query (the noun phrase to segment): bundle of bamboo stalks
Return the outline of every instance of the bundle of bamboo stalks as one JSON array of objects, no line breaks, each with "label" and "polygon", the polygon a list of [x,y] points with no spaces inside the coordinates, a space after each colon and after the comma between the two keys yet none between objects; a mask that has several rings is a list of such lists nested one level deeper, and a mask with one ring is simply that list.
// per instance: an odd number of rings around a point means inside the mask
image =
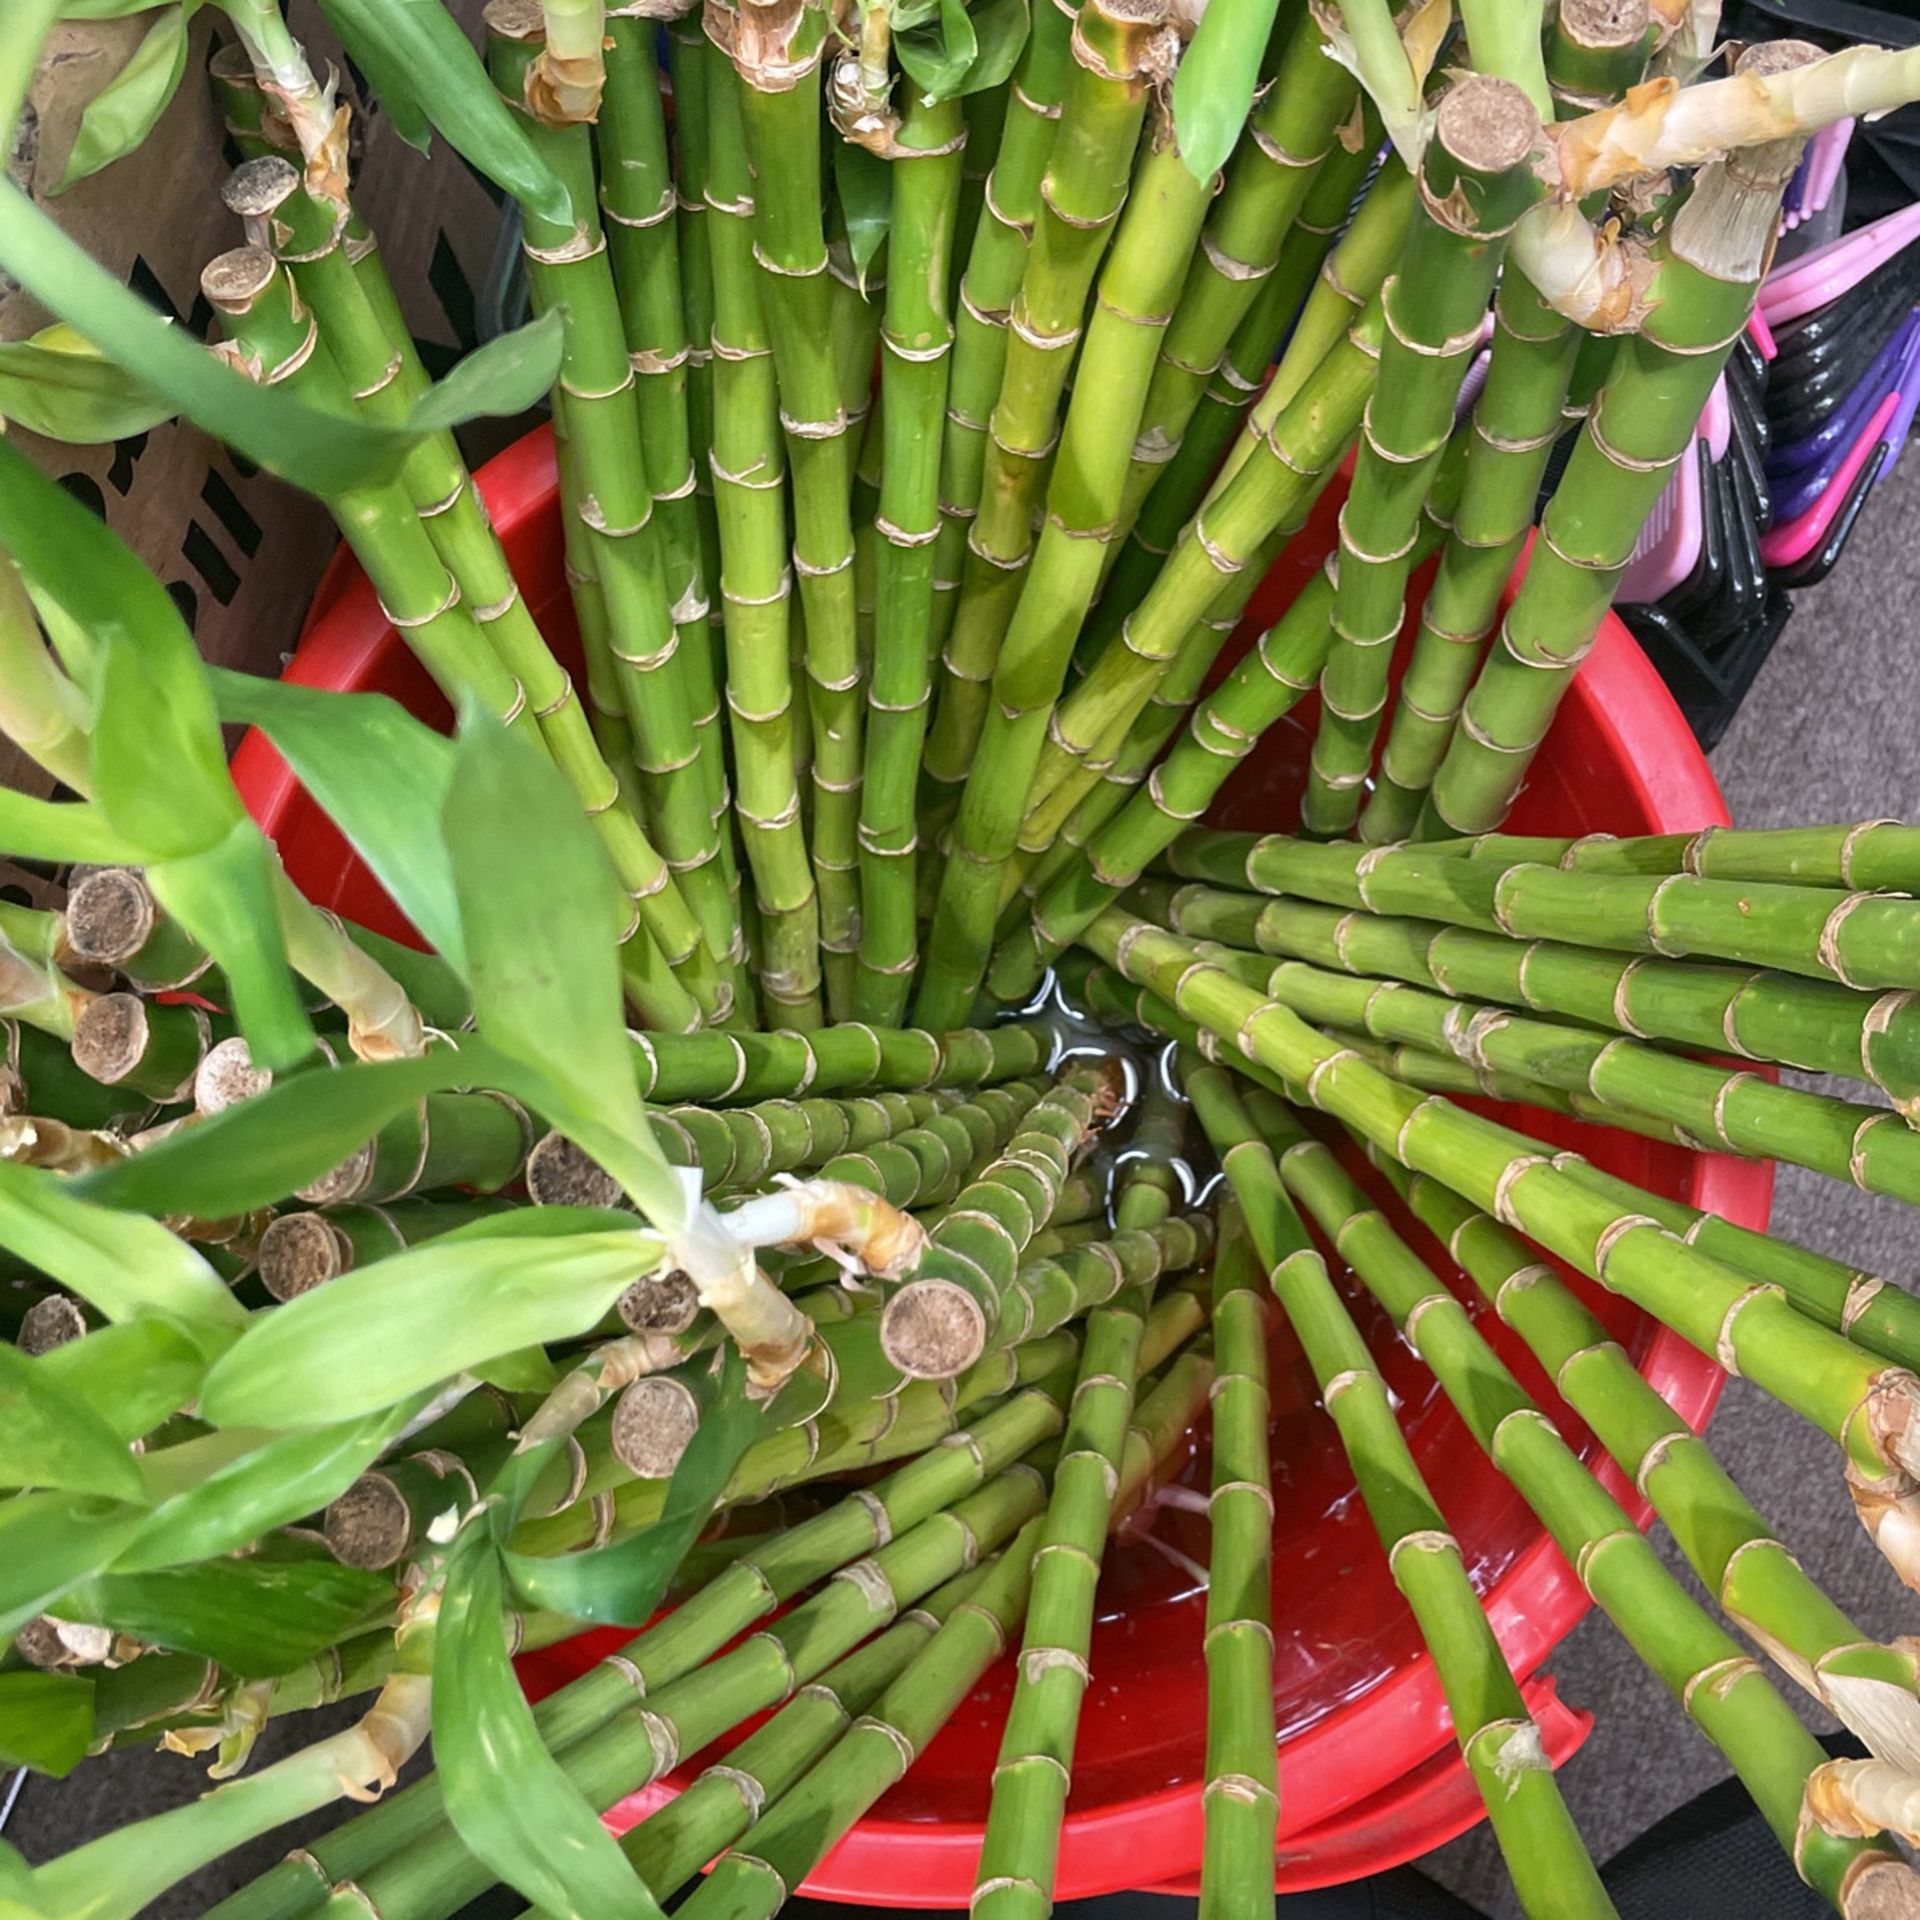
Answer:
[{"label": "bundle of bamboo stalks", "polygon": [[[1530,1134],[1528,1107],[1920,1199],[1920,831],[1896,823],[1622,839],[1499,832],[1752,303],[1802,143],[1820,124],[1920,97],[1920,56],[1758,45],[1709,79],[1715,7],[1643,0],[1389,8],[1385,0],[942,0],[491,0],[482,54],[436,1],[321,0],[330,24],[410,140],[436,133],[499,187],[518,225],[533,318],[430,382],[352,196],[350,115],[269,0],[208,0],[232,35],[208,75],[241,158],[226,191],[237,245],[205,269],[214,351],[150,314],[0,179],[0,264],[71,329],[6,349],[39,431],[69,438],[184,415],[328,505],[394,626],[460,716],[447,739],[388,702],[207,670],[169,595],[100,522],[0,438],[0,726],[64,795],[0,794],[0,849],[65,881],[63,907],[0,906],[0,1313],[0,1758],[51,1773],[141,1741],[213,1757],[215,1792],[32,1867],[0,1846],[0,1912],[128,1917],[230,1850],[339,1802],[375,1800],[214,1909],[225,1920],[353,1910],[431,1920],[504,1881],[539,1914],[769,1916],[917,1758],[1003,1652],[1017,1656],[973,1901],[983,1920],[1037,1920],[1053,1900],[1109,1538],[1149,1532],[1167,1480],[1208,1518],[1203,1911],[1239,1920],[1268,1908],[1288,1756],[1274,1716],[1269,1345],[1289,1327],[1443,1688],[1461,1750],[1530,1914],[1611,1913],[1453,1533],[1351,1304],[1370,1294],[1610,1618],[1744,1782],[1800,1877],[1855,1920],[1920,1911],[1920,1656],[1851,1622],[1607,1333],[1590,1302],[1605,1288],[1831,1436],[1846,1496],[1900,1578],[1920,1589],[1920,1307],[1898,1283],[1640,1189]],[[453,429],[550,395],[577,654],[540,629],[510,571]],[[232,786],[221,723],[262,729],[420,936],[402,945],[304,899]],[[1316,690],[1319,716],[1297,838],[1203,824],[1227,777]],[[169,1],[90,115],[90,165],[133,150],[182,78],[187,8]],[[1351,453],[1336,549],[1268,632],[1230,651],[1243,610]],[[631,1630],[622,1649],[532,1708],[511,1659],[593,1625]],[[0,124],[12,125],[60,0],[17,0],[0,43]],[[1596,1440],[1583,1457],[1479,1332],[1480,1293]],[[1653,1505],[1723,1619],[1674,1579],[1593,1471],[1607,1456]],[[272,1719],[351,1697],[360,1717],[273,1765],[247,1764]],[[1857,1734],[1869,1758],[1829,1762],[1788,1701],[1797,1687]],[[668,1774],[682,1791],[615,1841],[599,1814]],[[1551,448],[1574,441],[1515,590]],[[1854,1079],[1852,1099],[1782,1084],[1775,1065]]]}]

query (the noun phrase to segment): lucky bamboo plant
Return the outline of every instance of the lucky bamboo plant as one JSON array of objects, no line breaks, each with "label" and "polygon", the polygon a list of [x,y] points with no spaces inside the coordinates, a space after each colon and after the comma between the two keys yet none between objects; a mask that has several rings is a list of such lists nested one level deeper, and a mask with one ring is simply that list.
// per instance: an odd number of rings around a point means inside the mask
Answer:
[{"label": "lucky bamboo plant", "polygon": [[[212,1792],[33,1866],[0,1845],[0,1915],[130,1917],[226,1853],[325,1808],[335,1824],[214,1908],[226,1920],[355,1911],[431,1920],[504,1881],[535,1914],[771,1916],[1007,1654],[1015,1668],[973,1896],[987,1920],[1044,1916],[1058,1887],[1077,1747],[1098,1714],[1100,1576],[1170,1507],[1205,1511],[1207,1725],[1196,1860],[1209,1920],[1270,1912],[1290,1767],[1274,1714],[1271,1387],[1285,1364],[1322,1403],[1530,1914],[1611,1913],[1447,1512],[1449,1486],[1410,1446],[1365,1328],[1382,1311],[1611,1620],[1743,1781],[1803,1881],[1854,1920],[1920,1912],[1920,1661],[1850,1621],[1609,1336],[1591,1303],[1604,1288],[1830,1436],[1847,1497],[1899,1578],[1920,1589],[1920,1307],[1892,1280],[1637,1187],[1562,1145],[1567,1118],[1920,1198],[1920,829],[1888,824],[1630,838],[1498,831],[1768,268],[1782,189],[1818,126],[1920,97],[1920,55],[1763,43],[1714,77],[1711,8],[1667,0],[1389,8],[1385,0],[733,0],[491,0],[479,42],[439,1],[319,0],[328,25],[406,140],[442,139],[497,187],[524,260],[530,317],[430,382],[354,194],[352,109],[269,0],[16,0],[0,33],[0,124],[12,126],[57,19],[141,15],[139,51],[85,112],[68,180],[132,154],[179,86],[211,86],[235,148],[232,247],[205,265],[216,341],[164,323],[0,179],[0,262],[54,324],[0,349],[0,411],[33,433],[77,440],[184,417],[323,504],[457,720],[442,736],[385,698],[207,669],[168,592],[103,523],[0,438],[0,727],[59,797],[0,791],[0,851],[47,875],[46,906],[1,905],[0,1759],[53,1776],[130,1743],[211,1757]],[[393,941],[304,896],[227,773],[222,724],[264,732],[414,929]],[[565,613],[523,599],[456,429],[548,404]],[[1318,691],[1303,812],[1258,838],[1204,824],[1228,776]],[[1331,551],[1267,632],[1233,640],[1254,591],[1327,493],[1342,497]],[[627,1630],[622,1650],[530,1707],[512,1658],[593,1625]],[[1680,1587],[1594,1472],[1604,1452],[1667,1523],[1711,1605]],[[348,1699],[357,1718],[267,1766],[252,1751],[271,1720]],[[1544,1403],[1507,1370],[1462,1303],[1478,1292],[1542,1366]],[[1839,1717],[1868,1757],[1830,1762],[1787,1703],[1794,1686]],[[678,1792],[616,1840],[600,1813],[661,1780]],[[1777,1085],[1774,1064],[1852,1078],[1851,1099]]]}]

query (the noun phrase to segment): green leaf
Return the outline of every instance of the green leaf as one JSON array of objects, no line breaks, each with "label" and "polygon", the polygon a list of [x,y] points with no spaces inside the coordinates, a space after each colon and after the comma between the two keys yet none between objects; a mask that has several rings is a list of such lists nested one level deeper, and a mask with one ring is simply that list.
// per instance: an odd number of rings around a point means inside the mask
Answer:
[{"label": "green leaf", "polygon": [[247,1322],[248,1315],[214,1271],[192,1247],[155,1221],[88,1202],[56,1175],[0,1160],[0,1244],[96,1307],[109,1320],[118,1322],[149,1311],[167,1317],[208,1356],[223,1350]]},{"label": "green leaf", "polygon": [[160,903],[217,962],[225,978],[236,1016],[256,1064],[270,1071],[285,1071],[314,1050],[314,1032],[288,967],[279,927],[274,856],[265,837],[245,818],[235,821],[224,840],[188,857],[148,867],[147,880]]},{"label": "green leaf", "polygon": [[937,14],[931,21],[895,33],[894,49],[906,75],[933,99],[944,99],[959,93],[979,49],[974,27],[962,0],[939,0]]},{"label": "green leaf", "polygon": [[320,1559],[285,1561],[250,1558],[213,1560],[196,1565],[137,1573],[108,1573],[80,1583],[61,1597],[62,1617],[113,1628],[146,1643],[211,1659],[246,1679],[286,1674],[394,1606],[394,1579]]},{"label": "green leaf", "polygon": [[504,1555],[515,1599],[522,1606],[553,1610],[582,1621],[639,1627],[657,1610],[677,1569],[715,1509],[744,1453],[766,1428],[766,1405],[747,1396],[744,1358],[730,1347],[720,1386],[703,1410],[696,1434],[674,1473],[659,1520],[644,1532],[611,1546],[558,1556]]},{"label": "green leaf", "polygon": [[[286,964],[273,892],[272,861],[265,841],[246,818],[226,767],[217,711],[200,657],[170,595],[108,527],[6,442],[0,441],[0,540],[38,590],[56,598],[93,645],[95,715],[89,764],[98,810],[114,833],[148,863],[155,893],[221,964],[254,1055],[266,1067],[286,1066],[310,1050],[313,1036]],[[0,809],[0,828],[75,824],[47,811],[21,821],[22,804]]]},{"label": "green leaf", "polygon": [[0,265],[56,316],[72,325],[109,357],[126,366],[193,422],[277,476],[323,497],[394,476],[414,437],[351,414],[307,404],[281,388],[260,387],[168,321],[98,265],[18,188],[0,175]]},{"label": "green leaf", "polygon": [[447,1815],[469,1850],[541,1912],[565,1920],[657,1920],[661,1910],[589,1805],[546,1749],[509,1659],[504,1625],[505,1597],[500,1559],[487,1530],[474,1526],[463,1535],[452,1554],[436,1632],[433,1701],[433,1741]]},{"label": "green leaf", "polygon": [[515,330],[498,336],[468,355],[414,403],[408,414],[408,429],[424,433],[451,428],[478,417],[513,417],[545,400],[559,375],[564,345],[564,321],[559,311],[552,311]]},{"label": "green leaf", "polygon": [[548,1394],[559,1381],[559,1371],[540,1346],[532,1346],[503,1355],[471,1370],[479,1380],[504,1392]]},{"label": "green leaf", "polygon": [[1028,0],[989,0],[974,10],[970,19],[979,47],[959,90],[962,95],[987,91],[1008,81],[1030,36],[1031,20]]},{"label": "green leaf", "polygon": [[465,160],[504,191],[558,224],[572,225],[576,217],[565,185],[537,152],[523,127],[500,97],[477,52],[440,0],[320,0],[321,9],[350,57],[371,76],[404,76],[403,88],[434,127]]},{"label": "green leaf", "polygon": [[632,1071],[619,973],[618,938],[629,908],[602,847],[581,813],[577,799],[551,761],[475,707],[463,719],[441,825],[452,863],[477,1026],[482,1037],[546,1089],[532,1103],[613,1175],[649,1218],[669,1232],[679,1229],[687,1212],[686,1193],[653,1139]]},{"label": "green leaf", "polygon": [[849,248],[861,292],[865,292],[867,271],[887,236],[890,227],[892,198],[890,165],[869,150],[850,141],[836,140],[832,148],[836,191],[844,218]]},{"label": "green leaf", "polygon": [[0,343],[0,417],[38,435],[70,444],[96,444],[138,434],[174,416],[175,406],[101,353],[64,323],[56,323],[25,339]]},{"label": "green leaf", "polygon": [[364,77],[372,94],[401,140],[425,155],[431,149],[432,123],[404,63],[392,59],[383,41],[362,35],[348,46],[344,34],[340,36],[351,60]]},{"label": "green leaf", "polygon": [[59,0],[58,15],[63,20],[109,20],[129,17],[153,10],[160,4],[176,5],[176,0]]},{"label": "green leaf", "polygon": [[194,1397],[207,1365],[194,1341],[172,1322],[156,1314],[143,1314],[90,1332],[39,1357],[37,1364],[63,1391],[77,1397],[122,1441],[139,1438]]},{"label": "green leaf", "polygon": [[128,1447],[82,1398],[62,1386],[43,1364],[8,1345],[0,1350],[0,1485],[57,1489],[135,1503],[143,1499],[143,1481]]},{"label": "green leaf", "polygon": [[[129,841],[146,849],[149,862],[195,855],[221,842],[245,817],[226,770],[216,715],[201,666],[168,595],[159,594],[171,617],[147,622],[131,600],[124,603],[128,624],[88,618],[96,640],[102,642],[89,770],[97,806]],[[72,543],[73,565],[86,566],[110,548],[125,552],[109,533],[105,542],[88,539]],[[105,526],[78,507],[79,516],[106,534]],[[175,640],[188,641],[185,659],[175,649]],[[268,919],[277,946],[277,921]]]},{"label": "green leaf", "polygon": [[[111,827],[97,807],[86,804],[51,802],[19,794],[9,788],[0,790],[0,847],[15,858],[59,862],[78,861],[105,864],[139,863],[141,850]],[[0,492],[4,492],[4,480],[0,478]]]},{"label": "green leaf", "polygon": [[0,1674],[0,1766],[29,1768],[54,1778],[65,1776],[88,1751],[94,1740],[94,1684],[90,1676],[24,1669]]},{"label": "green leaf", "polygon": [[188,43],[187,9],[169,6],[153,23],[124,67],[85,107],[57,192],[62,192],[139,147],[172,99],[185,70]]},{"label": "green leaf", "polygon": [[457,971],[465,969],[459,915],[448,856],[437,827],[452,776],[453,745],[384,695],[337,693],[215,668],[211,676],[222,720],[259,726],[420,933]]},{"label": "green leaf", "polygon": [[471,1041],[459,1051],[438,1048],[416,1059],[349,1065],[299,1075],[136,1154],[76,1179],[71,1189],[105,1206],[143,1213],[225,1218],[285,1199],[339,1166],[384,1127],[430,1093],[472,1085],[488,1076]]},{"label": "green leaf", "polygon": [[0,1637],[10,1637],[36,1615],[48,1609],[70,1587],[104,1568],[145,1518],[139,1508],[62,1491],[40,1491],[21,1494],[0,1503]]},{"label": "green leaf", "polygon": [[199,1400],[202,1416],[219,1426],[308,1427],[379,1409],[521,1347],[585,1335],[633,1280],[659,1262],[659,1241],[632,1228],[621,1232],[489,1240],[478,1233],[437,1241],[351,1271],[259,1318],[210,1372]]},{"label": "green leaf", "polygon": [[143,1465],[155,1502],[150,1515],[110,1562],[116,1571],[142,1571],[206,1559],[247,1548],[268,1532],[321,1510],[348,1487],[383,1453],[423,1403],[415,1399],[375,1415],[310,1431],[284,1434],[218,1432],[145,1457]]},{"label": "green leaf", "polygon": [[1278,0],[1211,0],[1195,34],[1179,61],[1173,88],[1174,123],[1183,159],[1195,179],[1208,182],[1229,157],[1248,118]]}]

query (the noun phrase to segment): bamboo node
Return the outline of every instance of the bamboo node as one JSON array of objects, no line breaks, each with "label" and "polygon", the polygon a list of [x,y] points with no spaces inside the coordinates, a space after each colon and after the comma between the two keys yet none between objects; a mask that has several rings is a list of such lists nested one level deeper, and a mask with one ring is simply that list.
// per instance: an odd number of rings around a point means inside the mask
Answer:
[{"label": "bamboo node", "polygon": [[[1514,1188],[1527,1173],[1550,1164],[1545,1155],[1522,1154],[1504,1164],[1496,1181],[1492,1211],[1495,1218],[1517,1231],[1525,1231],[1524,1223],[1518,1215],[1514,1203]],[[1628,1216],[1626,1222],[1615,1221],[1603,1235],[1595,1258],[1597,1276],[1605,1285],[1604,1256],[1623,1224],[1654,1224],[1643,1216]]]},{"label": "bamboo node", "polygon": [[1442,1529],[1412,1529],[1394,1542],[1388,1554],[1390,1572],[1397,1574],[1397,1561],[1402,1552],[1422,1554],[1451,1554],[1459,1558],[1458,1542],[1450,1532]]},{"label": "bamboo node", "polygon": [[[1493,1302],[1496,1314],[1502,1321],[1511,1324],[1507,1296],[1509,1291],[1524,1292],[1543,1282],[1552,1282],[1556,1276],[1544,1263],[1534,1263],[1517,1269],[1506,1276],[1494,1294]],[[1449,1246],[1449,1251],[1459,1265],[1460,1257],[1455,1249],[1458,1240],[1475,1221],[1486,1216],[1475,1216],[1462,1223]]]},{"label": "bamboo node", "polygon": [[1715,1353],[1719,1364],[1732,1377],[1741,1377],[1736,1337],[1736,1322],[1739,1315],[1758,1298],[1784,1299],[1778,1286],[1761,1284],[1746,1288],[1729,1306],[1716,1336]]},{"label": "bamboo node", "polygon": [[1822,925],[1817,944],[1817,956],[1820,964],[1844,985],[1860,990],[1864,983],[1852,977],[1846,969],[1841,941],[1847,920],[1865,904],[1871,901],[1908,898],[1898,894],[1854,892],[1843,898],[1834,908]]}]

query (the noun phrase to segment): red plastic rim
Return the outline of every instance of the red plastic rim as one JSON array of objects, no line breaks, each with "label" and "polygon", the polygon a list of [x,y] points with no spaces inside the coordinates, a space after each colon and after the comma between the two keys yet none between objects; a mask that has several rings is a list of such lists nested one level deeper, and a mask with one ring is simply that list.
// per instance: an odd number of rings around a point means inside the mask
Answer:
[{"label": "red plastic rim", "polygon": [[[1354,1878],[1436,1846],[1479,1817],[1431,1667],[1392,1584],[1298,1350],[1283,1331],[1274,1336],[1276,1705],[1283,1731],[1280,1884],[1294,1889]],[[1148,1541],[1117,1545],[1105,1576],[1057,1893],[1064,1900],[1149,1884],[1188,1885],[1200,1861],[1205,1688],[1199,1653],[1204,1597],[1187,1571]],[[1717,787],[1677,708],[1625,629],[1611,618],[1565,702],[1512,820],[1516,831],[1635,833],[1694,829],[1728,819]],[[1377,1313],[1356,1309],[1397,1394],[1412,1448],[1462,1542],[1504,1652],[1537,1703],[1556,1759],[1576,1747],[1586,1723],[1556,1702],[1541,1665],[1590,1604],[1571,1569]],[[964,1906],[971,1889],[1009,1677],[1003,1661],[896,1789],[822,1863],[806,1890],[825,1897],[910,1907]],[[324,579],[288,678],[313,686],[384,692],[441,726],[448,711],[381,612],[369,583],[343,555]],[[396,935],[406,925],[264,739],[249,734],[233,762],[242,794],[309,896]],[[564,659],[578,652],[561,557],[552,440],[543,429],[491,461],[478,481],[529,605]],[[1515,1121],[1632,1179],[1753,1228],[1766,1225],[1771,1166],[1699,1154],[1529,1111]],[[1619,1300],[1574,1283],[1674,1408],[1697,1429],[1705,1424],[1724,1380],[1714,1363]],[[1222,796],[1214,818],[1236,826],[1290,823],[1314,726],[1311,704],[1277,728]],[[1649,1513],[1508,1331],[1488,1316],[1482,1330],[1643,1526]],[[1240,643],[1274,617],[1331,539],[1332,498],[1256,599]],[[589,1635],[521,1662],[530,1692],[549,1691],[607,1650],[608,1636]],[[1205,1522],[1162,1508],[1152,1532],[1191,1560],[1206,1560]],[[683,1780],[678,1776],[609,1814],[628,1825]],[[1402,1215],[1401,1224],[1443,1274],[1454,1271],[1443,1251]]]}]

